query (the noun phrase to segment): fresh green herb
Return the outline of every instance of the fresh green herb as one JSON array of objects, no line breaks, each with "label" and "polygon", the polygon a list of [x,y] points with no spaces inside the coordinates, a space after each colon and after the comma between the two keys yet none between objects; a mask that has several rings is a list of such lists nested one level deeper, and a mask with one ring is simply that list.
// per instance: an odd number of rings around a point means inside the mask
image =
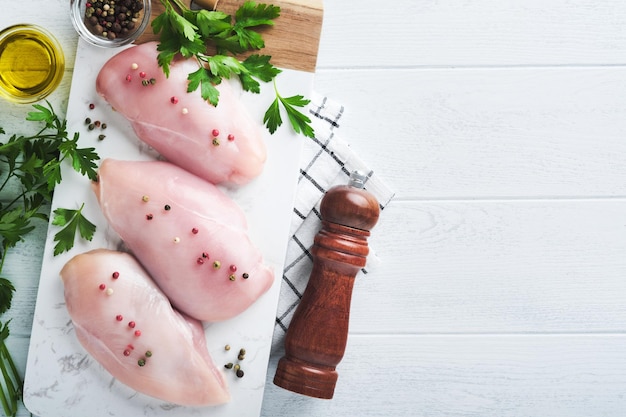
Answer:
[{"label": "fresh green herb", "polygon": [[[54,188],[62,179],[61,165],[68,159],[73,169],[92,180],[97,179],[96,162],[99,158],[94,148],[78,148],[78,132],[70,138],[67,129],[67,122],[58,117],[51,105],[47,101],[47,107],[39,104],[33,106],[35,111],[29,112],[26,121],[44,122],[44,127],[32,136],[13,135],[4,143],[0,143],[0,174],[3,181],[0,185],[0,192],[11,187],[17,187],[17,195],[7,202],[0,204],[0,242],[2,250],[0,255],[4,261],[4,255],[7,250],[23,240],[23,236],[35,228],[30,220],[37,219],[48,221],[48,207],[51,202]],[[61,230],[61,237],[65,236]]]},{"label": "fresh green herb", "polygon": [[10,353],[6,345],[6,341],[9,335],[9,320],[0,328],[0,370],[2,374],[3,380],[0,384],[0,401],[6,416],[15,417],[18,410],[18,403],[22,396],[23,387],[23,383]]},{"label": "fresh green herb", "polygon": [[309,117],[294,108],[305,106],[311,101],[299,95],[283,98],[276,89],[276,98],[265,113],[263,120],[270,133],[274,133],[282,123],[280,104],[284,107],[292,127],[296,133],[301,133],[305,136],[310,137],[314,137],[314,132],[310,125],[311,121]]},{"label": "fresh green herb", "polygon": [[[49,211],[55,185],[62,181],[61,165],[66,161],[78,172],[93,180],[97,178],[95,161],[99,159],[93,148],[78,148],[78,134],[68,135],[66,121],[59,118],[47,101],[47,107],[39,104],[33,106],[35,111],[29,112],[26,120],[45,124],[35,135],[27,136],[14,134],[5,142],[0,142],[0,194],[3,198],[0,204],[0,273],[1,275],[8,250],[24,240],[25,236],[35,228],[34,220],[47,222],[49,218]],[[18,409],[18,402],[22,395],[22,382],[5,343],[9,333],[9,321],[0,326],[0,371],[3,377],[0,381],[0,400],[6,416],[15,416]],[[0,315],[10,309],[15,288],[9,279],[0,276]],[[65,228],[55,235],[55,240],[63,242],[63,248],[69,249],[73,244],[74,234],[70,237]],[[81,232],[91,230],[85,219],[81,219],[77,213],[77,226]],[[5,134],[5,130],[0,127],[0,134]],[[55,247],[55,255],[59,253]]]},{"label": "fresh green herb", "polygon": [[54,241],[57,242],[54,249],[54,256],[67,251],[73,248],[77,230],[83,239],[91,241],[97,227],[81,214],[84,207],[84,202],[81,207],[77,210],[61,208],[54,210],[54,216],[52,222],[53,225],[63,227],[63,229],[55,234]]},{"label": "fresh green herb", "polygon": [[[158,63],[168,77],[171,63],[178,54],[186,58],[195,58],[199,65],[198,70],[188,75],[188,93],[199,89],[203,98],[216,107],[219,102],[219,92],[216,87],[225,79],[238,78],[244,90],[254,93],[260,93],[260,82],[271,82],[282,71],[273,66],[268,55],[252,54],[241,62],[237,57],[240,53],[262,50],[266,45],[257,28],[274,25],[274,20],[280,16],[280,7],[247,1],[240,6],[233,17],[220,11],[192,10],[179,0],[160,0],[166,9],[152,21],[153,32],[160,35]],[[309,137],[314,136],[311,120],[296,108],[305,106],[310,102],[301,96],[286,98],[281,97],[274,82],[276,100],[265,113],[263,120],[270,133],[274,133],[278,127],[283,125],[279,103],[283,105],[294,131]],[[207,50],[211,47],[215,49],[216,55],[208,55]]]}]

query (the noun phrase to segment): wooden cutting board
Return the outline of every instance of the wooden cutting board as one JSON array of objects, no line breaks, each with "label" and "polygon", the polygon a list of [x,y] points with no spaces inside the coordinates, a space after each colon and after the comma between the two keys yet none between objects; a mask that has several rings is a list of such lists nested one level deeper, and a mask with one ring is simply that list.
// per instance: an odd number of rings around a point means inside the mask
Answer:
[{"label": "wooden cutting board", "polygon": [[[223,190],[243,209],[248,221],[250,238],[262,251],[266,264],[275,270],[275,280],[270,290],[238,317],[219,323],[205,323],[207,346],[217,366],[237,360],[233,355],[242,347],[246,349],[245,378],[238,379],[233,372],[224,371],[231,391],[231,402],[220,407],[180,407],[140,394],[118,382],[99,365],[78,343],[65,306],[59,271],[74,254],[101,247],[116,249],[122,247],[119,237],[109,229],[92,192],[88,180],[64,166],[64,180],[55,190],[52,208],[78,208],[85,202],[83,213],[99,227],[92,242],[79,241],[69,253],[53,256],[55,226],[50,226],[47,234],[25,378],[24,403],[33,414],[48,417],[124,417],[146,415],[153,417],[258,417],[261,411],[274,326],[299,170],[303,137],[293,133],[286,123],[273,136],[262,127],[268,150],[268,158],[262,174],[251,183],[238,189]],[[101,66],[118,51],[94,47],[81,40],[78,45],[67,114],[69,132],[80,132],[79,147],[95,147],[101,158],[148,160],[158,157],[150,148],[138,141],[129,122],[112,109],[95,91],[95,79]],[[283,12],[276,26],[267,30],[268,49],[273,51],[274,64],[284,69],[275,82],[284,96],[296,94],[308,95],[312,89],[321,18],[321,8],[299,0],[282,0],[271,4],[281,5]],[[265,84],[258,95],[240,91],[240,99],[260,125],[264,111],[274,98],[273,88]],[[98,141],[98,132],[88,131],[85,123],[86,117],[107,122],[106,140]],[[220,0],[219,5],[234,7],[228,0]],[[153,39],[147,34],[139,42]],[[225,343],[234,348],[225,352]],[[308,21],[311,25],[310,31],[305,30]]]},{"label": "wooden cutting board", "polygon": [[[323,9],[322,0],[285,0],[271,1],[256,1],[262,3],[272,4],[281,8],[281,14],[272,27],[260,28],[266,43],[265,47],[260,53],[270,55],[275,66],[282,68],[292,69],[310,72],[315,72],[317,58],[323,18]],[[194,4],[211,10],[215,9],[233,15],[238,7],[245,1],[241,0],[196,0]],[[159,0],[152,0],[152,18],[157,17],[165,8]],[[158,39],[149,27],[138,40],[139,43]],[[186,4],[190,5],[190,0],[183,0]]]}]

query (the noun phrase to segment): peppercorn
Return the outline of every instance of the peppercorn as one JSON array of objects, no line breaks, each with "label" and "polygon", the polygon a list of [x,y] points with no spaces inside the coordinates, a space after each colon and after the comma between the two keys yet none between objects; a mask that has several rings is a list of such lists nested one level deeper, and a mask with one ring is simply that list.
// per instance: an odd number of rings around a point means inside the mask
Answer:
[{"label": "peppercorn", "polygon": [[98,137],[99,142],[100,141],[104,140],[106,136],[104,134],[100,134]]},{"label": "peppercorn", "polygon": [[242,378],[244,375],[244,374],[243,370],[239,369],[236,372],[236,374],[238,378]]},{"label": "peppercorn", "polygon": [[234,363],[228,363],[223,366],[227,369],[232,369],[234,365],[232,364]]},{"label": "peppercorn", "polygon": [[122,2],[105,0],[107,1],[93,1],[85,11],[85,23],[89,30],[95,35],[113,40],[123,36],[127,36],[135,29],[137,21],[141,19],[141,11],[144,9],[142,0],[129,0]]}]

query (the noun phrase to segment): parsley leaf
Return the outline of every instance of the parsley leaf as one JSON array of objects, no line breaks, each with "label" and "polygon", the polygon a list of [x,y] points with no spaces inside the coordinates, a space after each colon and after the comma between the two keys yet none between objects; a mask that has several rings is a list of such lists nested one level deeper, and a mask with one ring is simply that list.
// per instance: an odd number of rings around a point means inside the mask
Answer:
[{"label": "parsley leaf", "polygon": [[77,230],[81,237],[86,240],[91,241],[97,227],[87,219],[82,213],[84,206],[84,202],[80,208],[76,210],[61,208],[54,210],[54,216],[52,222],[53,225],[62,227],[62,229],[54,235],[54,241],[57,242],[54,249],[55,256],[73,248]]},{"label": "parsley leaf", "polygon": [[281,107],[284,108],[293,130],[298,133],[310,138],[314,138],[315,133],[310,124],[312,120],[303,113],[296,109],[296,107],[304,107],[310,103],[310,100],[306,99],[301,95],[297,95],[285,98],[280,95],[275,86],[276,94],[276,98],[269,107],[264,115],[263,121],[270,133],[274,133],[282,124]]},{"label": "parsley leaf", "polygon": [[282,124],[282,119],[280,113],[280,102],[278,96],[272,103],[264,115],[263,121],[269,131],[273,134]]},{"label": "parsley leaf", "polygon": [[3,210],[0,216],[0,235],[5,246],[8,247],[12,247],[21,241],[23,241],[23,237],[35,228],[35,226],[31,224],[30,220],[38,210],[38,207],[28,210],[23,207],[16,207],[8,211]]},{"label": "parsley leaf", "polygon": [[195,72],[188,75],[189,84],[187,92],[196,91],[200,86],[201,90],[201,95],[204,100],[208,100],[213,106],[217,105],[219,98],[219,91],[215,88],[214,83],[215,79],[206,68],[202,67]]},{"label": "parsley leaf", "polygon": [[274,20],[280,16],[280,7],[263,4],[255,4],[254,2],[248,1],[243,4],[236,12],[235,17],[235,24],[232,29],[237,35],[241,47],[246,50],[253,49],[262,49],[265,45],[263,38],[258,32],[248,29],[264,25],[274,26]]},{"label": "parsley leaf", "polygon": [[15,288],[11,281],[5,278],[0,277],[0,314],[4,313],[10,309],[12,303],[12,299]]}]

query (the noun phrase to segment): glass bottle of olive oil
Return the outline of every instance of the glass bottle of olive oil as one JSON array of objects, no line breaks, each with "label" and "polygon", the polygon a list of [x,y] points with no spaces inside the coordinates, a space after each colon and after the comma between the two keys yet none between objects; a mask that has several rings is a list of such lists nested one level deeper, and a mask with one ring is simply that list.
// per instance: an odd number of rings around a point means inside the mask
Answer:
[{"label": "glass bottle of olive oil", "polygon": [[0,34],[0,92],[11,101],[18,103],[30,103],[44,98],[56,88],[62,79],[65,65],[64,57],[61,47],[53,36],[43,28],[33,25],[17,25],[4,29]]}]

